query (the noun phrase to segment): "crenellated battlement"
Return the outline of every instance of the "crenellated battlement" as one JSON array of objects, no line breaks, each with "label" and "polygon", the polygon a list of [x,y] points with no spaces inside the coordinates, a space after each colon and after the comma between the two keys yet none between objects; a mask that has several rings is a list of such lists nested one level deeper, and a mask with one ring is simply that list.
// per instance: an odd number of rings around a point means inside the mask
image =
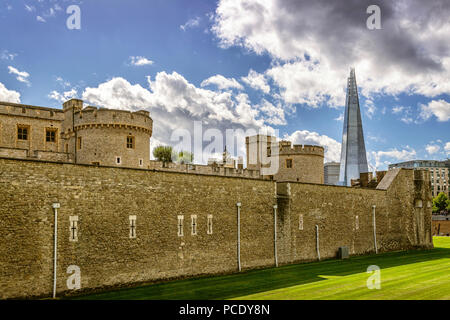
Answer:
[{"label": "crenellated battlement", "polygon": [[62,121],[64,117],[63,110],[37,106],[28,105],[12,103],[8,102],[0,102],[0,114],[4,115],[8,115],[18,117],[23,117],[39,119],[51,120]]},{"label": "crenellated battlement", "polygon": [[152,130],[152,124],[153,122],[149,115],[149,112],[142,110],[134,112],[125,110],[117,110],[113,109],[99,108],[92,106],[88,106],[88,107],[74,112],[74,124],[75,130],[79,129],[96,128],[102,127],[109,128],[128,128],[140,130],[143,130],[151,134]]},{"label": "crenellated battlement", "polygon": [[313,155],[324,156],[324,149],[322,146],[314,145],[301,145],[297,144],[292,146],[290,141],[281,141],[280,144],[280,155],[294,155],[298,154],[305,155]]}]

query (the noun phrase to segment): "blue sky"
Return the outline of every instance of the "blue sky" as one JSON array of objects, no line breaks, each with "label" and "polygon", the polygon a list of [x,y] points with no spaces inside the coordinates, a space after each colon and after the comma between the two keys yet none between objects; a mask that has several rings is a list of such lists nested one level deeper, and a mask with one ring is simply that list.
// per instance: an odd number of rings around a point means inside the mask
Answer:
[{"label": "blue sky", "polygon": [[[170,143],[171,132],[180,128],[192,131],[192,121],[203,121],[205,126],[222,130],[229,128],[259,128],[278,129],[281,136],[297,143],[320,144],[326,146],[326,160],[339,160],[346,78],[352,66],[356,68],[368,160],[373,168],[384,169],[388,163],[417,159],[446,159],[450,153],[450,28],[448,3],[435,0],[426,4],[412,0],[404,7],[380,1],[382,30],[368,30],[366,25],[368,1],[349,1],[346,8],[333,1],[249,1],[229,0],[215,1],[199,0],[181,1],[96,0],[86,1],[16,0],[0,0],[0,100],[60,108],[63,100],[73,97],[83,99],[86,104],[123,109],[148,108],[154,121],[154,143]],[[74,4],[81,9],[81,30],[69,30],[66,25],[67,7]],[[242,148],[238,148],[236,155],[242,155]]]}]

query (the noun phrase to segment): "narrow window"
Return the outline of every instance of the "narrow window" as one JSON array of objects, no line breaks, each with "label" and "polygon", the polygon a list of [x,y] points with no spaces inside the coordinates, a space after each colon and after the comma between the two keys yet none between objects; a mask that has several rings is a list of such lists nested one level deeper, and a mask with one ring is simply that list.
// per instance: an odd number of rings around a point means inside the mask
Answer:
[{"label": "narrow window", "polygon": [[197,215],[191,215],[191,235],[197,235]]},{"label": "narrow window", "polygon": [[65,153],[68,153],[68,144],[65,144]]},{"label": "narrow window", "polygon": [[358,230],[359,230],[359,218],[357,214],[355,217],[355,229]]},{"label": "narrow window", "polygon": [[130,226],[130,231],[129,235],[130,239],[132,239],[136,238],[136,215],[131,215],[129,216]]},{"label": "narrow window", "polygon": [[56,129],[48,128],[46,130],[46,142],[56,142]]},{"label": "narrow window", "polygon": [[292,159],[286,159],[286,168],[292,168]]},{"label": "narrow window", "polygon": [[210,213],[207,217],[207,234],[213,234],[213,219],[212,221],[213,215],[211,214]]},{"label": "narrow window", "polygon": [[135,147],[135,138],[132,136],[127,136],[127,148],[132,149],[136,148]]},{"label": "narrow window", "polygon": [[69,216],[70,234],[70,241],[74,242],[78,241],[78,216]]},{"label": "narrow window", "polygon": [[77,148],[80,150],[82,147],[82,137],[78,137],[77,140]]},{"label": "narrow window", "polygon": [[28,134],[29,128],[26,126],[18,126],[18,140],[28,140]]},{"label": "narrow window", "polygon": [[120,165],[121,163],[121,157],[116,157],[116,164]]},{"label": "narrow window", "polygon": [[139,166],[143,166],[143,159],[139,159]]},{"label": "narrow window", "polygon": [[303,214],[300,214],[299,217],[299,230],[303,230]]},{"label": "narrow window", "polygon": [[184,216],[182,215],[178,215],[178,235],[179,237],[183,236],[183,228]]}]

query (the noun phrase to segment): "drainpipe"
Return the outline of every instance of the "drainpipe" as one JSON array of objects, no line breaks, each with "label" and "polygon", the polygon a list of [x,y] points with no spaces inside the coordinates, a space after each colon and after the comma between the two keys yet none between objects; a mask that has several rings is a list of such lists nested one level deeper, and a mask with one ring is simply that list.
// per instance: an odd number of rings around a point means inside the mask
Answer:
[{"label": "drainpipe", "polygon": [[56,296],[56,291],[57,271],[57,216],[58,210],[60,207],[60,203],[53,203],[52,206],[54,210],[54,266],[53,285],[53,298],[57,297]]},{"label": "drainpipe", "polygon": [[273,207],[274,211],[274,252],[275,262],[275,266],[278,267],[277,247],[277,209],[278,207],[276,203]]},{"label": "drainpipe", "polygon": [[373,218],[373,231],[374,241],[375,253],[377,254],[378,252],[377,247],[376,230],[376,214],[375,216],[376,210],[376,205],[374,205],[372,206]]},{"label": "drainpipe", "polygon": [[320,262],[320,257],[319,242],[319,226],[317,225],[315,226],[316,230],[316,246],[318,259]]},{"label": "drainpipe", "polygon": [[237,252],[238,266],[238,270],[241,271],[241,267],[240,250],[240,212],[241,204],[239,201],[237,204],[236,202],[237,210]]}]

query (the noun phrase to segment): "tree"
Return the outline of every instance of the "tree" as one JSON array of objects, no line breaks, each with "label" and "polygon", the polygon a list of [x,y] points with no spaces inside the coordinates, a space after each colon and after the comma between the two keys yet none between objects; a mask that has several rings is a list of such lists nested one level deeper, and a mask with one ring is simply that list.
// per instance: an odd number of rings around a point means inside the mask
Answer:
[{"label": "tree", "polygon": [[434,213],[438,213],[442,211],[448,210],[449,204],[449,200],[446,195],[445,193],[441,192],[433,199],[433,211]]},{"label": "tree", "polygon": [[183,164],[188,164],[192,163],[194,158],[193,153],[187,151],[183,151],[183,150],[175,154],[175,157],[177,162]]},{"label": "tree", "polygon": [[172,147],[170,146],[159,145],[153,149],[153,154],[156,159],[163,162],[163,166],[165,166],[166,163],[168,163],[172,162]]}]

